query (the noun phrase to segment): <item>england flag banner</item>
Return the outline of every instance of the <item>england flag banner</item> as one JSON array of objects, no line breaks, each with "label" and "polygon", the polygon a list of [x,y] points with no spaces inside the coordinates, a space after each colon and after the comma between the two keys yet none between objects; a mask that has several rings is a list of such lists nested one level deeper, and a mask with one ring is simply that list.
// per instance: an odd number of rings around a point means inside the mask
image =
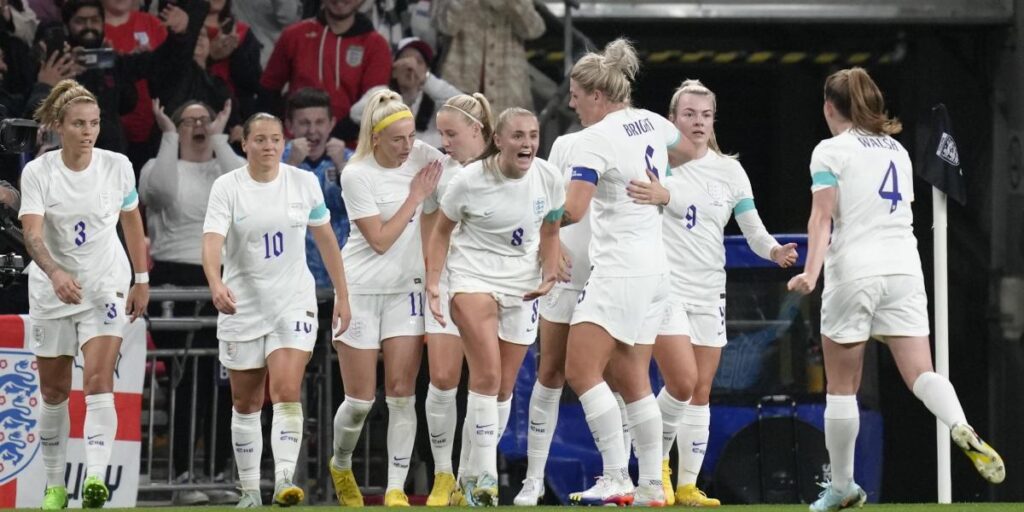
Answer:
[{"label": "england flag banner", "polygon": [[[46,482],[38,425],[42,399],[36,361],[30,345],[34,331],[28,316],[0,315],[0,508],[39,508],[42,503]],[[141,437],[140,424],[146,348],[146,326],[144,321],[138,320],[127,326],[115,369],[114,391],[118,425],[112,457],[104,475],[111,495],[106,507],[135,507],[140,469]],[[85,445],[83,434],[85,407],[82,385],[83,358],[80,353],[73,361],[72,387],[69,398],[70,431],[65,478],[71,508],[79,508],[81,504],[81,489],[86,476]]]}]

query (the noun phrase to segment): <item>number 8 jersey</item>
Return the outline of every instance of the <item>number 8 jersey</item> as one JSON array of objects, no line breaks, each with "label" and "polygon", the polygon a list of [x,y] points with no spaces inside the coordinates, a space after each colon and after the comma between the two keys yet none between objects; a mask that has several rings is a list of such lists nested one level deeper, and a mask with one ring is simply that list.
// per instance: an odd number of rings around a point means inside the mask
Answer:
[{"label": "number 8 jersey", "polygon": [[264,183],[253,180],[246,165],[218,178],[211,189],[203,233],[216,233],[225,237],[223,268],[223,282],[235,295],[237,312],[233,315],[218,315],[218,338],[223,341],[246,341],[256,339],[272,331],[279,315],[300,308],[315,313],[317,309],[314,279],[306,264],[305,241],[307,226],[320,226],[331,221],[316,175],[281,163],[278,175],[273,181]]},{"label": "number 8 jersey", "polygon": [[833,231],[825,262],[825,283],[828,288],[851,280],[880,275],[922,275],[920,259],[914,234],[911,204],[914,199],[912,166],[907,151],[899,142],[887,135],[878,136],[852,129],[820,142],[813,152],[810,167],[813,193],[831,187],[837,188],[837,205],[832,213]]}]

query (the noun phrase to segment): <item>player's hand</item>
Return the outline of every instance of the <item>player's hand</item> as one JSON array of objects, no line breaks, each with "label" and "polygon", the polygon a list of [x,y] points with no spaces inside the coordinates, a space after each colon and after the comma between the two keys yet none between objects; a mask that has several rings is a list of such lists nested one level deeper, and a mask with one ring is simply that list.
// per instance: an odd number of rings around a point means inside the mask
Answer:
[{"label": "player's hand", "polygon": [[126,313],[130,315],[130,322],[133,322],[144,314],[147,308],[150,296],[150,287],[148,283],[137,284],[130,288],[126,302]]},{"label": "player's hand", "polygon": [[560,259],[557,277],[557,281],[565,283],[571,281],[572,275],[572,264],[571,257],[563,246],[560,252]]},{"label": "player's hand", "polygon": [[670,194],[668,190],[660,184],[658,177],[648,170],[647,172],[650,182],[644,182],[640,180],[632,180],[627,187],[627,192],[628,196],[634,199],[634,203],[648,205],[667,205],[670,199]]},{"label": "player's hand", "polygon": [[801,294],[806,295],[811,293],[815,289],[816,285],[817,279],[810,276],[806,273],[801,273],[790,279],[787,285],[787,289],[790,291],[795,291]]},{"label": "player's hand", "polygon": [[236,314],[236,299],[231,290],[222,283],[211,286],[211,292],[213,304],[219,312],[229,315]]},{"label": "player's hand", "polygon": [[303,137],[292,139],[291,144],[291,149],[288,161],[289,165],[297,166],[303,162],[309,154],[310,148],[310,144],[307,138]]},{"label": "player's hand", "polygon": [[439,159],[424,166],[416,175],[410,185],[410,190],[409,197],[413,199],[418,203],[422,203],[436,188],[442,174],[442,169],[441,160]]},{"label": "player's hand", "polygon": [[544,276],[540,285],[536,290],[526,293],[523,298],[524,301],[531,301],[547,294],[554,286],[556,282],[556,275]]},{"label": "player's hand", "polygon": [[798,255],[796,248],[798,244],[794,243],[790,243],[782,246],[777,246],[772,249],[770,256],[773,261],[782,268],[787,268],[793,265],[797,261]]},{"label": "player's hand", "polygon": [[80,304],[82,299],[82,288],[79,282],[73,276],[60,269],[58,269],[49,276],[54,290],[58,298],[65,304]]},{"label": "player's hand", "polygon": [[338,296],[336,293],[335,297],[333,314],[332,319],[332,340],[337,340],[349,327],[351,320],[351,313],[349,301],[347,296]]},{"label": "player's hand", "polygon": [[438,285],[432,285],[428,284],[425,289],[431,314],[438,323],[443,327],[447,327],[443,313],[441,303],[440,291]]}]

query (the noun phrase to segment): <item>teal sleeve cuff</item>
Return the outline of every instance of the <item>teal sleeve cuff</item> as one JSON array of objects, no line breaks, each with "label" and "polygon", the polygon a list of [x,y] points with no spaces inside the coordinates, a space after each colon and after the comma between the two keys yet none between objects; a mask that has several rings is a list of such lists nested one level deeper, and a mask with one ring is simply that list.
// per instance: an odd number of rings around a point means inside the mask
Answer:
[{"label": "teal sleeve cuff", "polygon": [[837,186],[838,182],[836,176],[830,171],[824,171],[814,172],[812,175],[812,186],[831,187]]},{"label": "teal sleeve cuff", "polygon": [[319,205],[312,209],[309,215],[309,220],[314,221],[321,220],[326,217],[329,213],[325,203],[320,203]]},{"label": "teal sleeve cuff", "polygon": [[733,212],[734,216],[738,216],[744,213],[752,210],[756,210],[755,204],[752,198],[742,198],[736,205]]},{"label": "teal sleeve cuff", "polygon": [[123,200],[121,207],[123,209],[128,209],[138,202],[138,195],[137,191],[134,187],[131,191]]},{"label": "teal sleeve cuff", "polygon": [[559,208],[551,211],[545,216],[544,221],[550,223],[556,223],[560,222],[563,216],[564,212],[564,206]]}]

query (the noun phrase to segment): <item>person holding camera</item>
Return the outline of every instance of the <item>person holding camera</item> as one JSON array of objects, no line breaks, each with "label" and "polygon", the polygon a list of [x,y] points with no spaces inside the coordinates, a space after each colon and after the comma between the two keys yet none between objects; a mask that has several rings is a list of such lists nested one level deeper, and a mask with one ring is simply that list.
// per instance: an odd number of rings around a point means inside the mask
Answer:
[{"label": "person holding camera", "polygon": [[[42,397],[38,429],[47,484],[42,509],[64,509],[68,503],[65,474],[70,426],[68,407],[74,358],[81,352],[84,360],[83,381],[86,413],[81,431],[86,439],[86,478],[81,490],[83,508],[101,508],[110,496],[104,480],[112,454],[118,421],[113,390],[115,371],[125,327],[145,312],[149,299],[149,281],[144,234],[133,170],[126,156],[94,147],[101,127],[101,112],[97,97],[73,79],[60,81],[35,113],[39,124],[53,129],[60,138],[63,149],[46,153],[27,164],[21,179],[23,197],[19,215],[24,230],[25,246],[33,261],[29,268],[29,314],[32,324],[30,345],[36,356]],[[118,223],[123,231],[131,263],[118,238]]]},{"label": "person holding camera", "polygon": [[[96,96],[101,112],[101,128],[96,143],[96,147],[122,152],[127,150],[127,139],[119,117],[133,110],[139,97],[133,83],[143,78],[151,84],[175,83],[176,75],[192,60],[196,35],[201,27],[205,9],[196,17],[195,12],[205,8],[205,2],[196,2],[188,14],[175,6],[168,7],[169,14],[164,22],[170,33],[165,44],[160,45],[156,50],[119,55],[105,45],[105,15],[101,0],[67,0],[61,7],[62,24],[41,25],[36,35],[37,46],[41,53],[40,62],[61,64],[64,54],[71,54],[74,64],[61,67],[62,78],[73,78]],[[38,104],[32,100],[50,92],[47,86],[34,93],[27,106],[32,109]]]}]

